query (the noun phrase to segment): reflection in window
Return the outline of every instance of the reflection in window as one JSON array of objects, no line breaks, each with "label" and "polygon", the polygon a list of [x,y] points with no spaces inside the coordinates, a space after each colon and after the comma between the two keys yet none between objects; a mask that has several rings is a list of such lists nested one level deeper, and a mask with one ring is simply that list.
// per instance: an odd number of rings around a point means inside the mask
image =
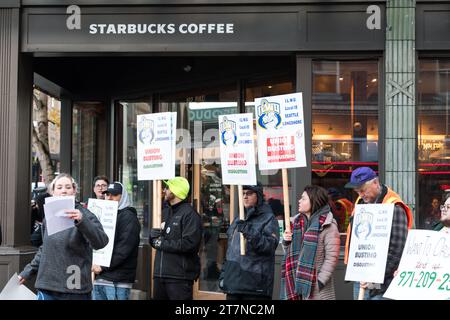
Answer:
[{"label": "reflection in window", "polygon": [[137,133],[136,125],[137,115],[151,113],[151,105],[146,102],[129,102],[121,101],[118,105],[119,107],[117,111],[118,126],[120,129],[116,138],[120,142],[116,146],[116,153],[119,176],[119,180],[125,187],[129,195],[132,206],[137,210],[138,218],[141,224],[141,237],[148,237],[149,221],[151,219],[150,210],[150,181],[139,181],[137,177],[137,143],[136,139]]},{"label": "reflection in window", "polygon": [[418,97],[418,150],[419,212],[419,228],[433,229],[434,224],[440,219],[440,212],[439,207],[445,190],[450,191],[450,80],[450,59],[424,59],[419,62]]},{"label": "reflection in window", "polygon": [[72,117],[73,121],[72,136],[72,175],[77,182],[79,187],[79,200],[87,203],[88,199],[93,196],[93,188],[92,186],[93,178],[97,175],[106,173],[106,134],[106,108],[102,103],[96,102],[78,102],[73,105]]},{"label": "reflection in window", "polygon": [[[46,181],[47,177],[44,177],[43,174],[40,161],[44,161],[45,158],[42,153],[43,151],[38,152],[37,145],[37,141],[41,141],[44,145],[48,143],[48,157],[50,158],[51,172],[57,174],[60,170],[60,137],[61,125],[60,121],[61,115],[61,102],[55,98],[36,88],[32,91],[34,96],[32,113],[33,127],[32,164],[32,190],[36,188],[44,188],[52,181]],[[41,126],[47,126],[47,131],[42,130]],[[39,160],[39,156],[43,157]]]},{"label": "reflection in window", "polygon": [[369,166],[378,172],[378,61],[314,61],[313,67],[312,118],[312,183],[323,186],[327,189],[336,206],[335,215],[340,232],[345,232],[355,195],[351,190],[344,189],[344,185],[348,182],[353,169],[362,166]]}]

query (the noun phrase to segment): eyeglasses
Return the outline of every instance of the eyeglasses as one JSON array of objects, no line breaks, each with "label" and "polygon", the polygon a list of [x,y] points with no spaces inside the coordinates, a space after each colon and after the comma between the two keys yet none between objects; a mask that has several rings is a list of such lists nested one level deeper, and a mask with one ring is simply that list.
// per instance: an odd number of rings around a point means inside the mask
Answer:
[{"label": "eyeglasses", "polygon": [[450,205],[440,205],[440,210],[443,211],[449,211],[450,209]]},{"label": "eyeglasses", "polygon": [[243,192],[243,197],[247,196],[251,196],[256,193],[253,191],[246,191],[248,192]]},{"label": "eyeglasses", "polygon": [[95,185],[95,188],[107,188],[108,185],[106,184],[99,184]]}]

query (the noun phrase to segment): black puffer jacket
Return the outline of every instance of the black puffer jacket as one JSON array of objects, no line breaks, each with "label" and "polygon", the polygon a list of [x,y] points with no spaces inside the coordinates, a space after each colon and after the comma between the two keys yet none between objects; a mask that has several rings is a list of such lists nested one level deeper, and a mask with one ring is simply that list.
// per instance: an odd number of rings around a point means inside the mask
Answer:
[{"label": "black puffer jacket", "polygon": [[279,236],[278,223],[269,205],[259,201],[260,205],[246,210],[245,230],[243,233],[247,241],[246,255],[240,255],[240,233],[237,229],[239,219],[235,219],[227,231],[229,242],[226,257],[226,261],[223,267],[219,280],[219,286],[225,293],[232,294],[244,294],[259,295],[268,297],[272,296],[274,277],[275,252],[279,242]]},{"label": "black puffer jacket", "polygon": [[137,215],[136,209],[132,207],[127,207],[118,211],[114,242],[114,247],[112,255],[111,262],[109,267],[102,267],[102,272],[97,277],[97,279],[102,279],[114,282],[127,283],[134,283],[136,276],[137,261],[140,238],[140,224]]},{"label": "black puffer jacket", "polygon": [[191,205],[184,201],[172,206],[166,206],[163,210],[163,217],[164,227],[161,233],[161,246],[156,252],[154,270],[154,277],[161,278],[167,278],[189,280],[196,280],[200,272],[200,259],[198,253],[201,242],[202,232],[202,227],[200,215],[193,209]]}]

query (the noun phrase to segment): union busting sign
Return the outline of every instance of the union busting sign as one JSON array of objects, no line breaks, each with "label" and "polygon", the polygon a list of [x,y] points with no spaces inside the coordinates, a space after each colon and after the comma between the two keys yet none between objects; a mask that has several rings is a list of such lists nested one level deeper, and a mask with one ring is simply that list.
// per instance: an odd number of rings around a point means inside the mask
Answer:
[{"label": "union busting sign", "polygon": [[306,167],[305,143],[304,138],[304,123],[302,93],[293,93],[284,95],[265,97],[255,99],[255,112],[257,125],[258,151],[259,170],[265,170],[287,168]]}]

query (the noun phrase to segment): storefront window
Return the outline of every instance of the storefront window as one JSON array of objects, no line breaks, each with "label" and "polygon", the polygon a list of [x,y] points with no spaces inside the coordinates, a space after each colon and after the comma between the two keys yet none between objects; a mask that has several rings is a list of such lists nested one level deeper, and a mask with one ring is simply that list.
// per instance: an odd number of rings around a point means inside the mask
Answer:
[{"label": "storefront window", "polygon": [[352,170],[361,166],[368,166],[378,172],[378,66],[377,61],[314,61],[313,66],[312,121],[312,183],[319,185],[327,189],[335,204],[335,216],[341,233],[345,232],[348,224],[348,220],[356,194],[343,187],[349,181]]},{"label": "storefront window", "polygon": [[131,204],[136,210],[141,226],[141,237],[148,238],[149,222],[151,218],[150,211],[150,201],[151,197],[150,192],[150,181],[139,181],[137,177],[137,143],[136,138],[137,132],[136,125],[137,115],[151,113],[152,111],[151,104],[147,102],[134,102],[120,101],[116,106],[116,117],[117,125],[119,129],[116,136],[117,142],[115,147],[116,165],[118,172],[118,179],[127,190]]},{"label": "storefront window", "polygon": [[[263,185],[264,193],[266,201],[271,205],[272,209],[278,220],[284,221],[284,204],[283,195],[282,174],[282,170],[266,170],[260,171],[258,166],[257,145],[257,140],[255,140],[255,152],[257,180],[259,182]],[[245,112],[253,114],[253,118],[255,119],[255,108],[254,101],[256,98],[294,93],[295,91],[294,81],[286,79],[272,79],[261,81],[248,83],[245,92]],[[254,121],[254,133],[256,136],[256,119]],[[292,187],[289,184],[289,189]]]},{"label": "storefront window", "polygon": [[440,215],[439,205],[443,204],[442,197],[445,192],[450,192],[450,59],[424,59],[419,61],[418,98],[418,176],[419,188],[418,192],[419,198],[419,228],[432,229],[435,223],[439,221]]},{"label": "storefront window", "polygon": [[[38,150],[37,146],[38,140],[44,144],[48,144],[48,155],[50,159],[50,163],[53,173],[59,173],[60,161],[60,139],[61,125],[60,121],[61,117],[61,102],[57,99],[35,88],[33,91],[34,98],[33,103],[33,110],[32,114],[34,135],[32,150],[32,180],[31,189],[36,191],[38,193],[42,191],[42,189],[52,181],[46,181],[46,177],[42,177],[42,169],[37,150]],[[46,130],[42,130],[41,126],[47,126],[47,135],[43,134]]]}]

